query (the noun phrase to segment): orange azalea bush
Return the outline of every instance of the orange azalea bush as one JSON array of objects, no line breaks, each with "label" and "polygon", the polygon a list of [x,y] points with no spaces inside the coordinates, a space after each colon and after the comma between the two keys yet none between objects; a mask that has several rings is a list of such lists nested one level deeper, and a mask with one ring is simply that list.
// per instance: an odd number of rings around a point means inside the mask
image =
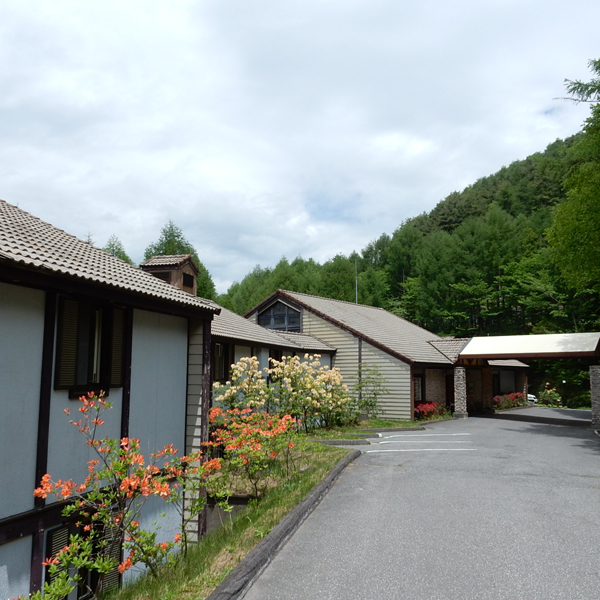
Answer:
[{"label": "orange azalea bush", "polygon": [[[82,571],[94,571],[99,575],[96,589],[89,590],[94,596],[101,592],[103,577],[117,566],[121,574],[137,563],[144,564],[152,575],[157,576],[160,565],[173,558],[172,549],[177,546],[187,550],[186,526],[204,507],[204,494],[197,493],[211,475],[221,468],[219,459],[205,460],[200,453],[177,457],[178,452],[171,444],[151,455],[149,462],[140,451],[140,441],[134,438],[112,439],[99,437],[97,429],[103,424],[102,414],[112,406],[101,394],[97,396],[92,394],[80,398],[79,419],[70,421],[86,438],[86,442],[94,451],[97,456],[88,462],[88,475],[82,483],[59,479],[54,481],[49,474],[44,475],[34,495],[43,499],[52,493],[60,500],[70,500],[63,510],[63,515],[77,520],[78,533],[71,536],[69,544],[54,556],[50,557],[44,562],[53,578],[52,582],[46,584],[42,592],[45,598],[58,600],[83,583]],[[157,542],[157,529],[148,530],[141,527],[139,520],[145,500],[153,495],[175,505],[182,515],[182,530],[170,542]],[[116,560],[122,547],[126,553],[123,561]],[[183,503],[184,495],[186,499],[185,519]]]},{"label": "orange azalea bush", "polygon": [[210,419],[212,432],[211,439],[207,444],[223,454],[223,477],[237,476],[249,482],[257,499],[264,494],[269,477],[280,475],[289,477],[292,472],[293,460],[291,453],[296,425],[296,420],[289,415],[281,417],[253,411],[249,408],[240,410],[236,408],[223,411],[219,406],[210,410]]}]

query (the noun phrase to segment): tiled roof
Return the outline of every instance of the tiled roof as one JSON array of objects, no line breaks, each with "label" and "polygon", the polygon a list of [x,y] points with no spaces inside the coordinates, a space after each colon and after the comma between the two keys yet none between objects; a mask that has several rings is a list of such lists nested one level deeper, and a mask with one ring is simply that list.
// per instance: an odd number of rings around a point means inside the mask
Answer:
[{"label": "tiled roof", "polygon": [[428,342],[453,362],[457,359],[459,354],[469,341],[470,338],[439,338],[439,339]]},{"label": "tiled roof", "polygon": [[488,360],[489,367],[507,367],[522,368],[526,368],[530,366],[516,359],[505,359],[501,360]]},{"label": "tiled roof", "polygon": [[211,328],[212,336],[227,338],[233,340],[246,341],[250,344],[261,345],[268,347],[289,348],[295,346],[272,331],[264,328],[225,308],[220,307],[222,312],[213,318]]},{"label": "tiled roof", "polygon": [[[428,341],[440,339],[438,336],[383,309],[379,308],[289,291],[279,290],[268,299],[268,301],[274,300],[276,296],[286,298],[309,310],[354,333],[367,341],[404,360],[411,362],[442,364],[451,364],[451,360],[431,345]],[[255,307],[248,314],[253,313],[259,307]],[[258,306],[267,305],[267,301]]]},{"label": "tiled roof", "polygon": [[174,266],[178,266],[187,260],[191,260],[191,254],[180,254],[178,255],[166,255],[164,256],[160,255],[154,256],[143,262],[140,266],[145,267],[160,266],[158,267]]},{"label": "tiled roof", "polygon": [[249,344],[289,349],[293,349],[299,352],[309,351],[316,352],[333,352],[335,348],[309,335],[296,333],[280,332],[264,328],[225,308],[220,307],[221,313],[212,320],[211,330],[213,337],[225,338],[235,341],[247,341]]},{"label": "tiled roof", "polygon": [[131,265],[75,237],[0,199],[0,262],[9,261],[20,267],[58,275],[63,275],[137,294],[192,307],[215,311],[219,308],[207,300],[190,295]]},{"label": "tiled roof", "polygon": [[313,336],[304,333],[281,331],[273,331],[274,333],[294,344],[305,351],[312,352],[329,352],[336,351],[335,347]]}]

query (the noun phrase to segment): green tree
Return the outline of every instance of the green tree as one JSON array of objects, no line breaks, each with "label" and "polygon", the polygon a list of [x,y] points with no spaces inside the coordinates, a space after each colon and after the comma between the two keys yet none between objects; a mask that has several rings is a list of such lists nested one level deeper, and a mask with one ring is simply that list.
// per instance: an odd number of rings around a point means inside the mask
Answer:
[{"label": "green tree", "polygon": [[194,247],[185,237],[181,229],[170,220],[162,228],[159,240],[150,244],[146,249],[144,253],[145,261],[154,256],[159,256],[185,254],[190,254],[199,270],[197,280],[197,295],[204,298],[215,299],[216,295],[216,291],[213,280],[205,266],[201,262]]},{"label": "green tree", "polygon": [[357,256],[346,257],[340,253],[333,258],[323,264],[321,268],[321,274],[318,289],[318,295],[334,299],[354,302],[356,298],[356,282],[355,259],[358,260]]},{"label": "green tree", "polygon": [[126,253],[122,244],[120,240],[114,234],[109,237],[106,245],[104,246],[103,250],[132,265],[134,264],[130,257]]},{"label": "green tree", "polygon": [[570,148],[569,157],[574,165],[564,181],[567,192],[567,201],[558,206],[553,225],[548,234],[549,241],[553,249],[553,257],[567,283],[575,288],[580,288],[590,285],[600,290],[600,103],[600,60],[592,60],[589,64],[596,77],[587,83],[567,80],[567,91],[572,94],[571,100],[595,103],[591,109],[591,114],[585,123],[582,137]]},{"label": "green tree", "polygon": [[597,77],[588,82],[584,82],[577,80],[565,80],[565,86],[567,91],[570,95],[569,99],[578,102],[588,102],[595,103],[600,102],[600,59],[592,59],[587,63],[591,70]]}]

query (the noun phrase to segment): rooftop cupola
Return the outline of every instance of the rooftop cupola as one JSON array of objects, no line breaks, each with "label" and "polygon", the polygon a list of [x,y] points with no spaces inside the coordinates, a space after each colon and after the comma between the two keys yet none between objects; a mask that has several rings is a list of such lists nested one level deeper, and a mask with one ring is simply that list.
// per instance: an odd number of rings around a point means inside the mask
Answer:
[{"label": "rooftop cupola", "polygon": [[182,254],[180,255],[175,255],[153,256],[141,264],[140,267],[143,271],[147,272],[179,289],[189,293],[195,296],[197,293],[197,276],[199,271],[190,254]]}]

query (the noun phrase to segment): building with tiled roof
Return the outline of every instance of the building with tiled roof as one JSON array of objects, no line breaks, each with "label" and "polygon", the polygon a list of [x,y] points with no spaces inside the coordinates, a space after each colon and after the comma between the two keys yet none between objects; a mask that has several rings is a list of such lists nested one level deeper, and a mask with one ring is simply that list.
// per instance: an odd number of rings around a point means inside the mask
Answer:
[{"label": "building with tiled roof", "polygon": [[[18,457],[18,469],[11,460],[0,461],[0,588],[6,597],[26,596],[42,587],[44,576],[42,563],[70,533],[74,526],[51,499],[34,498],[32,492],[46,472],[56,479],[83,481],[87,475],[88,448],[78,429],[69,424],[65,409],[77,414],[78,396],[90,392],[106,392],[113,406],[100,433],[111,438],[139,437],[145,454],[171,444],[182,451],[194,449],[195,441],[207,438],[206,414],[210,403],[210,371],[203,357],[210,355],[210,323],[220,310],[214,303],[181,290],[81,240],[0,199],[0,451],[4,457]],[[162,511],[177,519],[177,512],[171,505],[147,504],[140,518],[141,527],[151,524]],[[119,583],[118,571],[106,577],[107,588]],[[163,533],[157,541],[169,541]]]},{"label": "building with tiled roof", "polygon": [[221,313],[212,321],[212,369],[214,381],[224,381],[228,379],[231,365],[244,357],[254,356],[259,360],[260,368],[265,369],[269,367],[269,358],[280,360],[283,355],[289,356],[309,354],[319,354],[321,364],[331,366],[333,353],[337,350],[333,347],[307,334],[294,334],[266,329],[225,308],[220,307]]},{"label": "building with tiled roof", "polygon": [[96,287],[99,293],[111,294],[121,297],[137,297],[140,302],[160,304],[176,305],[215,312],[215,308],[210,302],[179,290],[104,251],[81,240],[0,199],[0,265],[5,269],[18,269],[38,274],[40,278],[48,276],[65,281],[71,281],[72,287]]},{"label": "building with tiled roof", "polygon": [[[247,318],[257,324],[276,331],[281,335],[311,335],[335,348],[334,365],[340,369],[346,383],[351,387],[361,381],[363,371],[374,366],[384,378],[387,393],[382,396],[380,402],[383,416],[401,419],[412,419],[415,404],[426,401],[433,401],[452,408],[454,397],[454,369],[460,353],[469,340],[443,338],[381,308],[283,290],[278,290],[246,314]],[[473,390],[471,405],[483,406],[483,399],[493,395],[494,374],[490,372],[489,385],[481,383],[481,371],[482,363],[470,369],[469,389]],[[502,384],[514,391],[522,384],[505,367],[525,367],[521,362],[513,361],[503,365],[495,364],[496,371],[503,370],[502,379],[497,380],[497,388]]]}]

